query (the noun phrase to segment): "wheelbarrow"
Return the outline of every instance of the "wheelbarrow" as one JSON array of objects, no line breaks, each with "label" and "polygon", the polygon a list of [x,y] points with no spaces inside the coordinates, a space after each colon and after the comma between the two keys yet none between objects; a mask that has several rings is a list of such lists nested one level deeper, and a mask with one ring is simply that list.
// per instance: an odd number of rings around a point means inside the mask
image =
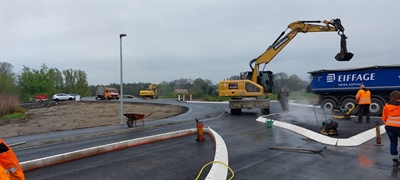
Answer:
[{"label": "wheelbarrow", "polygon": [[137,120],[142,120],[143,125],[144,127],[144,118],[145,118],[153,114],[154,113],[150,113],[146,115],[144,114],[131,113],[127,113],[123,115],[128,118],[127,122],[127,126],[130,127],[134,126],[133,125],[137,126],[136,125]]}]

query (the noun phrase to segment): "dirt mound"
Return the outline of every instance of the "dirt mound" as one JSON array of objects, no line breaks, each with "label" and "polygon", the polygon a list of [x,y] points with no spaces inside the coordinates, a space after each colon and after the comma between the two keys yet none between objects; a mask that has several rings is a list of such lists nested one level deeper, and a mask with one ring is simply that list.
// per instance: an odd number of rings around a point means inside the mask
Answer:
[{"label": "dirt mound", "polygon": [[[25,119],[0,121],[0,137],[4,138],[9,137],[42,133],[69,130],[102,126],[115,125],[120,124],[120,105],[118,101],[67,101],[63,102],[57,102],[31,103],[20,105],[27,110]],[[157,104],[130,102],[124,102],[124,113],[134,113],[145,114],[154,113],[145,119],[145,121],[150,121],[162,119],[175,116],[187,111],[187,109],[177,105]],[[124,116],[124,124],[128,118]]]}]

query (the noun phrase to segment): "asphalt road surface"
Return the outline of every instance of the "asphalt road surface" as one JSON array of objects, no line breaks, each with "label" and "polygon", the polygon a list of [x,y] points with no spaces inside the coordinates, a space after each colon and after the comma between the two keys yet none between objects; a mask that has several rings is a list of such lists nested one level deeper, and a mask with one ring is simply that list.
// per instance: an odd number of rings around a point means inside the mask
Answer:
[{"label": "asphalt road surface", "polygon": [[[182,137],[124,149],[85,158],[65,163],[38,169],[33,171],[29,171],[25,173],[27,179],[46,179],[51,180],[55,179],[59,180],[82,179],[116,179],[120,180],[143,179],[195,179],[203,166],[214,159],[214,146],[212,141],[209,136],[205,136],[208,140],[200,142],[195,141],[197,135],[191,135]],[[204,179],[212,166],[207,166],[199,178]]]},{"label": "asphalt road surface", "polygon": [[355,123],[358,117],[353,117],[350,119],[334,119],[332,115],[326,114],[320,109],[316,107],[315,115],[313,108],[307,107],[292,107],[290,112],[286,113],[274,114],[267,116],[269,119],[273,119],[303,127],[310,130],[315,132],[320,133],[323,122],[330,121],[330,120],[335,121],[338,125],[338,134],[329,137],[342,138],[349,138],[362,132],[375,128],[376,124],[382,125],[381,117],[371,117],[370,123],[366,123],[365,116],[362,123]]},{"label": "asphalt road surface", "polygon": [[[264,124],[254,120],[261,115],[258,110],[244,110],[242,115],[238,116],[227,115],[219,118],[204,120],[205,127],[211,127],[223,137],[228,149],[229,165],[234,171],[234,179],[313,179],[398,179],[398,168],[392,168],[391,159],[388,149],[388,139],[383,134],[382,139],[383,146],[374,146],[374,140],[369,141],[357,147],[345,147],[327,146],[325,150],[324,145],[282,128],[266,128]],[[206,142],[199,143],[193,140],[192,136],[174,139],[126,149],[82,159],[44,168],[26,172],[27,179],[159,179],[194,179],[201,167],[212,159],[214,148],[211,141],[208,137]],[[195,123],[189,122],[126,133],[71,142],[16,151],[18,156],[22,161],[53,154],[57,154],[62,152],[129,139],[146,136],[148,134],[156,134],[195,127]],[[320,153],[307,153],[275,150],[269,149],[271,147],[303,148],[323,151]],[[202,104],[198,103],[197,107],[204,108],[211,106],[215,108],[227,108],[227,104]],[[271,113],[281,112],[277,103],[272,103]],[[146,160],[148,155],[149,160],[143,168],[149,169],[137,169],[128,167],[137,167]],[[315,118],[308,120],[315,123]],[[191,109],[196,112],[202,109]],[[204,151],[206,154],[197,154]],[[207,170],[202,174],[208,174]],[[161,167],[165,167],[165,172]]]}]

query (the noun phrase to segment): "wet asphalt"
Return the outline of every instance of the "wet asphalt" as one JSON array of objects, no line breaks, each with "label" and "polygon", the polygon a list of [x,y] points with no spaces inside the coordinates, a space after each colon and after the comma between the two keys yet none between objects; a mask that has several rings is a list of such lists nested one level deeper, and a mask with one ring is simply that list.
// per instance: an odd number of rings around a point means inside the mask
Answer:
[{"label": "wet asphalt", "polygon": [[[398,167],[393,168],[389,151],[389,142],[386,134],[382,135],[382,146],[374,146],[375,140],[371,140],[357,147],[346,147],[326,146],[316,142],[288,130],[276,127],[268,128],[262,123],[254,120],[262,114],[255,110],[245,110],[243,114],[239,116],[228,115],[214,119],[204,120],[205,127],[210,127],[222,136],[228,148],[229,166],[234,170],[234,179],[380,179],[399,179],[399,171]],[[202,166],[212,160],[214,151],[209,139],[201,143],[193,141],[193,137],[188,136],[184,138],[178,138],[113,152],[26,172],[27,179],[173,179],[194,179]],[[19,158],[23,160],[34,159],[34,155],[45,149],[56,154],[67,147],[73,149],[79,147],[78,149],[120,140],[159,133],[190,128],[194,128],[194,124],[188,123],[183,123],[150,129],[60,144],[16,151]],[[371,124],[357,124],[352,121],[339,122],[340,134],[344,137],[351,136],[351,133],[361,132]],[[293,151],[272,150],[271,147],[300,148],[322,150],[321,153],[308,153]],[[302,113],[292,115],[302,120],[306,120],[310,127],[318,127],[315,118],[304,117]],[[210,106],[224,108],[227,104],[199,105],[205,107]],[[280,108],[274,103],[272,113],[280,113]],[[294,121],[288,117],[289,121]],[[228,177],[232,176],[229,172]]]},{"label": "wet asphalt", "polygon": [[[120,180],[143,179],[195,179],[200,171],[203,165],[213,160],[214,156],[214,145],[209,136],[205,136],[206,141],[200,142],[195,141],[196,135],[191,135],[182,137],[139,146],[120,150],[102,154],[61,164],[55,165],[26,172],[27,179],[32,179],[51,180],[55,179],[62,180],[78,179],[82,180],[99,179],[116,179]],[[200,176],[201,179],[204,179],[212,166],[206,166]]]},{"label": "wet asphalt", "polygon": [[351,119],[335,119],[333,115],[324,112],[320,109],[316,108],[315,114],[312,108],[298,107],[292,107],[290,112],[285,113],[273,114],[265,117],[269,119],[272,119],[288,123],[302,127],[315,132],[320,133],[324,122],[328,122],[333,121],[338,124],[337,132],[339,133],[335,135],[330,135],[330,137],[337,138],[349,138],[358,134],[366,131],[376,127],[376,125],[382,125],[381,117],[371,117],[370,123],[366,123],[366,119],[364,116],[362,123],[356,123],[357,117],[351,117]]}]

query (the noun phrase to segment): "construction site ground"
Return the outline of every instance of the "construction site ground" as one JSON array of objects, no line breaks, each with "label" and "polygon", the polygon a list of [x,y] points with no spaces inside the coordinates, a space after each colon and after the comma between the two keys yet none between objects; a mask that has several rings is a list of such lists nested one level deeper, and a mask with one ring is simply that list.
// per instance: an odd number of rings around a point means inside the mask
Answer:
[{"label": "construction site ground", "polygon": [[[3,138],[52,132],[79,129],[120,124],[120,104],[116,101],[65,101],[63,102],[31,103],[20,105],[26,109],[26,118],[14,120],[4,120],[0,121],[0,136]],[[151,115],[145,118],[145,121],[152,121],[175,116],[180,114],[185,111],[183,107],[176,105],[158,104],[154,104],[134,102],[124,102],[124,113],[148,114],[152,113]],[[124,116],[124,123],[128,119]],[[142,123],[139,120],[138,123]]]}]

